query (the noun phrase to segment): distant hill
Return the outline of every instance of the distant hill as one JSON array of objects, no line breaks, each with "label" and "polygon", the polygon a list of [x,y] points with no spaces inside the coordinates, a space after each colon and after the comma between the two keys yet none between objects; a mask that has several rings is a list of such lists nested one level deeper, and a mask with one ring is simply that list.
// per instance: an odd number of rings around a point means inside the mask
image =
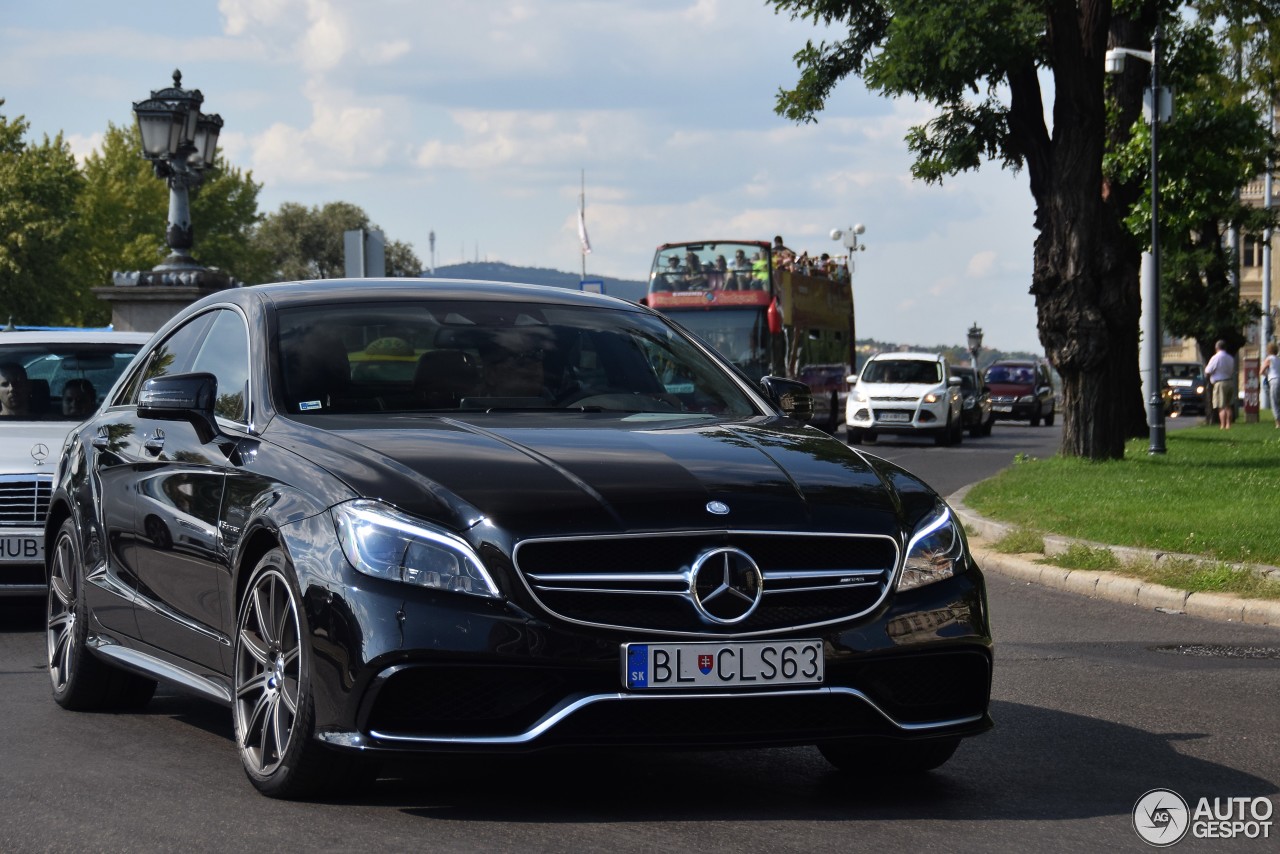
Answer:
[{"label": "distant hill", "polygon": [[[526,283],[580,290],[580,275],[546,268],[521,267],[499,262],[468,262],[437,267],[433,276],[440,278],[449,278]],[[618,279],[588,274],[588,279],[603,280],[604,292],[608,295],[634,301],[638,300],[645,295],[647,288],[644,281]]]}]

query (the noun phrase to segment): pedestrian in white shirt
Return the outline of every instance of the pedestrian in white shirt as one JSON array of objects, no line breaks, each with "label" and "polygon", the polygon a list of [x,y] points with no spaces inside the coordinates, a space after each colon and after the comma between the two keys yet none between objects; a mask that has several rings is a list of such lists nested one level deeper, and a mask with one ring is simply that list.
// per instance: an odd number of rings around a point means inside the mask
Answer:
[{"label": "pedestrian in white shirt", "polygon": [[1220,429],[1230,429],[1233,409],[1237,396],[1236,383],[1236,361],[1226,350],[1226,341],[1218,340],[1215,345],[1215,352],[1206,365],[1206,378],[1212,385],[1211,404],[1218,413]]}]

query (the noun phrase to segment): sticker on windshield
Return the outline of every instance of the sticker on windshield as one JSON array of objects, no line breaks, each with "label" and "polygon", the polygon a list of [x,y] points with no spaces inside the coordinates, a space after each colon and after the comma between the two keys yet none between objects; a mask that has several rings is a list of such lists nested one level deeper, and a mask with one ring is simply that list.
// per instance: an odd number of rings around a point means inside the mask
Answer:
[{"label": "sticker on windshield", "polygon": [[320,409],[322,408],[322,402],[318,400],[308,401],[299,402],[298,406],[299,410],[303,412]]}]

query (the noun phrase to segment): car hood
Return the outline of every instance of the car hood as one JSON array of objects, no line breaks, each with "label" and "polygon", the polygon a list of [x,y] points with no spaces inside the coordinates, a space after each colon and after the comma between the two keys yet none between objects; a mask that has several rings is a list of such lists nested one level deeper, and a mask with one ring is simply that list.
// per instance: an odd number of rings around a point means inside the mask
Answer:
[{"label": "car hood", "polygon": [[0,474],[25,473],[38,472],[53,476],[65,438],[75,424],[63,421],[51,422],[8,420],[0,420]]},{"label": "car hood", "polygon": [[1010,383],[988,382],[987,387],[993,396],[1017,396],[1031,395],[1035,393],[1035,388],[1032,384],[1016,383]]},{"label": "car hood", "polygon": [[875,398],[887,398],[898,397],[916,399],[931,391],[941,390],[942,386],[936,383],[860,383],[857,388],[867,396]]},{"label": "car hood", "polygon": [[[651,530],[757,529],[858,531],[896,535],[901,525],[903,494],[919,494],[922,507],[937,500],[922,482],[881,461],[860,455],[831,437],[777,418],[765,417],[730,423],[625,423],[616,418],[560,415],[556,417],[537,416],[471,420],[419,417],[361,422],[357,417],[312,433],[298,450],[333,473],[360,495],[384,500],[414,514],[463,529],[485,521],[515,536],[629,532]],[[721,502],[729,512],[715,514],[710,502]]]}]

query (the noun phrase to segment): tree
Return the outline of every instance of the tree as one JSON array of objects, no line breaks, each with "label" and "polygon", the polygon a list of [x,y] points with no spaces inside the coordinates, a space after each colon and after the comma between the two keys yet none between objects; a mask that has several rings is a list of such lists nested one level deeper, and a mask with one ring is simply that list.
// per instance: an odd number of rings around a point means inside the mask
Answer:
[{"label": "tree", "polygon": [[[1176,335],[1195,339],[1202,359],[1207,362],[1217,340],[1224,340],[1233,353],[1246,341],[1242,330],[1260,314],[1257,302],[1241,303],[1232,274],[1238,262],[1225,236],[1231,227],[1258,235],[1276,219],[1269,211],[1242,203],[1237,190],[1265,170],[1274,145],[1264,117],[1267,100],[1257,104],[1243,84],[1232,79],[1233,51],[1222,52],[1208,26],[1174,26],[1170,34],[1169,84],[1178,95],[1175,116],[1160,130],[1161,309],[1164,329]],[[1110,169],[1128,180],[1140,180],[1149,171],[1150,129],[1144,120],[1133,128],[1133,137],[1106,160]],[[1150,197],[1144,195],[1125,222],[1132,232],[1146,243],[1151,232]]]},{"label": "tree", "polygon": [[[938,117],[910,132],[907,141],[916,158],[912,174],[931,183],[980,166],[984,158],[1026,173],[1036,206],[1031,293],[1035,298],[1040,341],[1063,382],[1063,454],[1101,460],[1123,457],[1125,438],[1144,431],[1138,368],[1138,246],[1122,221],[1140,193],[1140,184],[1104,177],[1101,160],[1108,145],[1123,143],[1138,111],[1144,78],[1137,68],[1105,87],[1103,56],[1108,45],[1149,45],[1157,8],[1167,12],[1169,3],[1095,0],[769,0],[779,11],[818,23],[847,25],[847,37],[833,43],[809,43],[794,56],[802,75],[794,88],[779,90],[776,111],[796,121],[814,121],[834,87],[851,73],[861,77],[870,89],[890,97],[910,96],[936,106]],[[1047,126],[1041,71],[1053,81],[1052,130]]]},{"label": "tree", "polygon": [[[271,280],[278,281],[336,278],[345,276],[344,247],[344,232],[359,229],[367,231],[380,230],[360,207],[346,202],[332,202],[320,207],[309,208],[296,203],[283,203],[275,213],[266,216],[254,236],[255,243],[270,260]],[[387,274],[393,276],[417,276],[422,269],[422,264],[409,245],[398,241],[387,241],[385,248]]]},{"label": "tree", "polygon": [[60,324],[75,321],[76,313],[60,286],[73,272],[67,258],[77,241],[77,229],[72,207],[83,181],[70,150],[60,134],[51,141],[46,135],[42,143],[34,146],[24,140],[28,125],[22,116],[10,121],[0,114],[0,305],[6,316],[0,316],[0,322],[10,319],[19,324]]}]

